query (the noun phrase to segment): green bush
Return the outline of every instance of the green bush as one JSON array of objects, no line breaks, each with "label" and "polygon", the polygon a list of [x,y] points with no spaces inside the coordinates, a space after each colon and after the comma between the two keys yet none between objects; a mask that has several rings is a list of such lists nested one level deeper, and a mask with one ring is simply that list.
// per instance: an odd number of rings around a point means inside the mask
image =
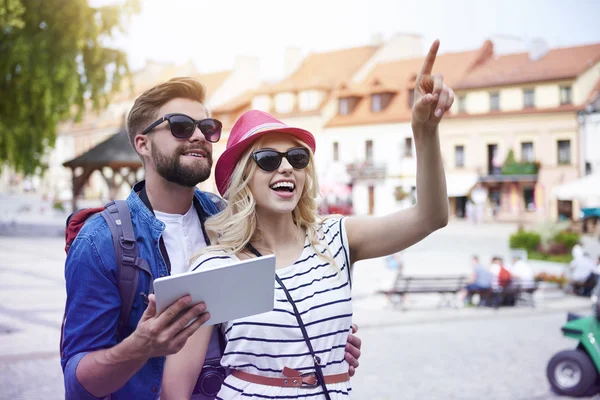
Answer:
[{"label": "green bush", "polygon": [[557,234],[556,234],[553,240],[556,243],[562,244],[563,245],[570,250],[579,242],[580,238],[579,234],[578,234],[574,232],[561,232]]},{"label": "green bush", "polygon": [[541,241],[541,236],[534,232],[520,231],[510,236],[510,248],[515,249],[520,248],[525,249],[529,252],[532,251],[536,251]]},{"label": "green bush", "polygon": [[53,209],[57,210],[58,211],[65,211],[65,210],[64,206],[62,202],[57,201],[52,204]]}]

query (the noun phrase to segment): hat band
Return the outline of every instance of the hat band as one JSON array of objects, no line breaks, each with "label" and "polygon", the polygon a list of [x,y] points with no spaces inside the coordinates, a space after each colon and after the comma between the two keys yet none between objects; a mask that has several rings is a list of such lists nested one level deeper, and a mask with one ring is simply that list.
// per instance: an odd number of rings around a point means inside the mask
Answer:
[{"label": "hat band", "polygon": [[240,141],[244,140],[257,133],[261,131],[268,130],[275,128],[288,128],[288,126],[282,123],[276,123],[273,122],[269,123],[265,123],[257,126],[252,129],[244,134],[239,141]]}]

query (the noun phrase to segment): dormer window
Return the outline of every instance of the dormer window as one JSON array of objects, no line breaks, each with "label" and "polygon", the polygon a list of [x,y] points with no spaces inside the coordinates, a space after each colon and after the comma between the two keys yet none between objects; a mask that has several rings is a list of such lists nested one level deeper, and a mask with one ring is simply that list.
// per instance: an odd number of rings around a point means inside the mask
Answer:
[{"label": "dormer window", "polygon": [[384,92],[386,93],[375,93],[371,95],[371,112],[376,113],[383,111],[390,103],[393,96],[393,93]]},{"label": "dormer window", "polygon": [[379,112],[382,110],[381,103],[381,94],[373,94],[371,97],[371,111],[374,112]]},{"label": "dormer window", "polygon": [[351,114],[358,103],[359,99],[360,98],[353,96],[349,96],[351,97],[343,97],[339,98],[338,105],[338,114],[341,115],[347,115]]},{"label": "dormer window", "polygon": [[339,114],[342,115],[348,115],[349,113],[349,98],[341,98],[339,101]]}]

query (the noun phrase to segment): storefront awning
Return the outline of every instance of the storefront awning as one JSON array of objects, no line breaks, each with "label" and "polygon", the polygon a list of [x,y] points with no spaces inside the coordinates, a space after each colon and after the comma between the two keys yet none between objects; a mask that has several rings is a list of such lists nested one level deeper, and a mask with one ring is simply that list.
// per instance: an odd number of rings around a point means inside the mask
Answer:
[{"label": "storefront awning", "polygon": [[558,200],[583,200],[592,201],[596,200],[600,201],[600,172],[594,174],[588,175],[577,180],[563,184],[554,189],[553,193]]},{"label": "storefront awning", "polygon": [[460,197],[467,196],[468,194],[478,181],[479,177],[476,173],[447,173],[446,176],[446,180],[448,197]]}]

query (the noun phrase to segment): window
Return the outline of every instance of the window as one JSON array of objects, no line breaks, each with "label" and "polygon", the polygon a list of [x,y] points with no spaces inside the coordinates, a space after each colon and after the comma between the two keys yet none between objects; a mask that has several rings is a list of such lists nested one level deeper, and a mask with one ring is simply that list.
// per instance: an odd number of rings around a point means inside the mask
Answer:
[{"label": "window", "polygon": [[366,150],[365,157],[367,162],[372,162],[373,160],[373,141],[371,140],[367,140],[365,143],[365,152]]},{"label": "window", "polygon": [[461,113],[466,113],[466,96],[464,95],[462,95],[458,97],[458,112]]},{"label": "window", "polygon": [[535,106],[535,93],[533,89],[525,89],[524,92],[524,108],[531,108]]},{"label": "window", "polygon": [[534,188],[524,188],[523,191],[523,198],[525,210],[530,211],[535,211],[535,205]]},{"label": "window", "polygon": [[522,142],[521,145],[521,161],[524,162],[532,162],[534,161],[534,157],[533,144],[532,142]]},{"label": "window", "polygon": [[464,167],[464,146],[462,145],[458,145],[456,146],[455,147],[455,167],[460,168]]},{"label": "window", "polygon": [[572,104],[572,87],[570,86],[564,86],[560,88],[560,103],[561,105]]},{"label": "window", "polygon": [[565,165],[567,165],[571,163],[571,151],[570,140],[558,140],[557,143],[558,154],[557,156],[558,160],[558,164]]},{"label": "window", "polygon": [[293,111],[294,106],[295,96],[291,93],[280,93],[276,95],[275,100],[275,108],[277,113],[289,113]]},{"label": "window", "polygon": [[333,142],[333,160],[335,161],[339,161],[339,143],[337,142]]},{"label": "window", "polygon": [[341,98],[339,101],[339,115],[348,115],[349,113],[349,99],[347,98]]},{"label": "window", "polygon": [[559,221],[572,220],[573,216],[573,202],[570,200],[559,200],[557,201],[557,205],[558,217]]},{"label": "window", "polygon": [[496,111],[500,109],[500,103],[499,92],[491,92],[490,95],[490,110],[492,111]]},{"label": "window", "polygon": [[406,137],[408,138],[405,138],[403,149],[403,153],[404,157],[411,157],[413,156],[412,143],[412,138],[410,137]]},{"label": "window", "polygon": [[305,111],[315,110],[318,105],[318,92],[313,90],[305,91],[300,92],[299,96],[300,110]]},{"label": "window", "polygon": [[415,98],[415,91],[414,89],[410,89],[408,93],[409,95],[409,106],[412,108],[414,104]]},{"label": "window", "polygon": [[382,110],[381,103],[381,95],[379,94],[373,94],[371,97],[371,111],[374,112],[379,112]]}]

